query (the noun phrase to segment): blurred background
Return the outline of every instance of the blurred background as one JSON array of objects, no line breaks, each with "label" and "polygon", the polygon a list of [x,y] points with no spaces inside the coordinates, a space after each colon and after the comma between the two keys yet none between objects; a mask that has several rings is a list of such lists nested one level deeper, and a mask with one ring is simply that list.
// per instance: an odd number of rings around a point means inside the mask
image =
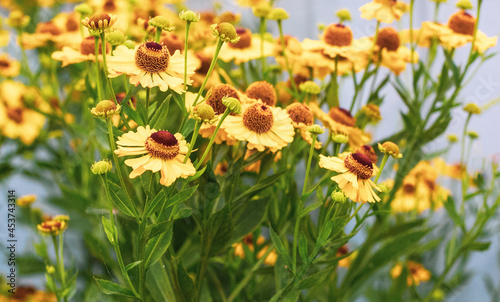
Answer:
[{"label": "blurred background", "polygon": [[[328,25],[336,21],[335,12],[342,8],[349,8],[353,19],[348,25],[352,28],[355,39],[374,34],[376,21],[366,21],[360,17],[359,7],[369,1],[362,0],[277,0],[276,6],[285,8],[290,13],[290,19],[283,21],[284,35],[292,35],[301,40],[308,38],[316,39],[320,32],[317,25]],[[491,280],[494,287],[500,286],[499,245],[498,223],[490,230],[492,245],[488,251],[474,254],[468,268],[475,274],[466,285],[456,290],[447,301],[495,301],[490,296],[485,280]],[[494,106],[470,121],[469,129],[478,132],[479,138],[473,143],[471,162],[474,171],[482,167],[484,157],[490,161],[500,156],[500,118],[495,115],[500,114],[500,106]],[[474,102],[481,107],[500,97],[500,57],[496,56],[478,70],[460,96],[460,102],[465,103]],[[385,100],[381,109],[384,114],[381,122],[371,130],[375,140],[384,137],[393,132],[394,128],[400,126],[399,110],[403,108],[397,95],[388,84],[384,92]],[[18,196],[35,193],[38,197],[37,205],[50,214],[59,214],[57,210],[44,205],[44,196],[56,189],[34,183],[20,174],[0,182],[0,187],[5,197],[7,190],[15,189]],[[241,13],[243,25],[256,31],[258,27],[258,19],[254,17],[250,10],[238,7],[235,0],[210,1],[206,0],[188,0],[185,5],[194,11],[211,10],[216,5],[220,5],[221,9]],[[499,21],[500,1],[484,0],[478,28],[489,36],[497,36],[500,31]],[[449,133],[460,135],[467,115],[459,107],[455,110],[453,120],[446,134],[426,147],[428,152],[436,151],[445,147],[447,143],[446,137]],[[421,22],[430,20],[433,16],[435,3],[429,0],[415,1],[415,28],[419,28]],[[17,228],[20,254],[32,245],[31,239],[34,238],[34,229]],[[450,15],[457,11],[454,0],[442,4],[439,14],[439,20],[444,23]],[[340,104],[346,106],[352,97],[352,84],[346,82],[340,86]],[[465,62],[468,55],[469,47],[464,47],[456,53],[457,62]],[[460,154],[459,146],[453,148],[447,160],[450,164],[458,161]],[[36,279],[23,279],[18,284],[33,284],[42,287],[45,281],[43,277]],[[409,18],[405,15],[399,22],[392,25],[397,29],[409,29]],[[0,274],[4,275],[7,269],[7,263],[4,253],[0,253]],[[278,33],[274,22],[269,22],[268,30],[276,37]],[[29,170],[29,160],[20,161],[16,165]],[[6,202],[1,202],[0,209],[3,218],[7,208]],[[0,234],[0,243],[6,242],[7,232],[3,231]],[[5,18],[8,13],[0,8],[0,14]],[[500,47],[497,46],[488,52],[498,52]],[[403,74],[401,78],[409,80],[408,74]],[[0,147],[0,156],[4,147],[8,149],[9,145]],[[19,57],[14,51],[10,56]],[[68,238],[67,245],[71,245],[72,241]],[[426,50],[419,54],[425,56]],[[68,5],[67,10],[72,8]]]}]

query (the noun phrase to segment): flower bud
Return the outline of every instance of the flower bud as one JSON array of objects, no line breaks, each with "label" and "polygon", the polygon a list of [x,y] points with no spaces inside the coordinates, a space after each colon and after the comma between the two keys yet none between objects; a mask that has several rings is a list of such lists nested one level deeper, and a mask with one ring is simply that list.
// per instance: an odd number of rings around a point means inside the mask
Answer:
[{"label": "flower bud", "polygon": [[324,133],[324,128],[316,124],[315,124],[313,125],[312,125],[308,127],[308,131],[312,134],[318,135]]},{"label": "flower bud", "polygon": [[110,161],[108,160],[103,160],[96,162],[91,166],[91,170],[93,174],[97,175],[101,175],[111,171],[112,167],[112,165]]},{"label": "flower bud", "polygon": [[459,140],[458,139],[457,135],[453,134],[451,134],[447,136],[448,141],[451,143],[455,143]]},{"label": "flower bud", "polygon": [[399,148],[395,143],[388,141],[382,144],[379,143],[378,146],[379,150],[383,153],[391,155],[393,158],[397,159],[402,158],[403,154],[399,153]]},{"label": "flower bud", "polygon": [[336,16],[340,19],[340,22],[349,21],[351,21],[352,20],[350,12],[348,9],[342,9],[336,12]]},{"label": "flower bud", "polygon": [[261,4],[256,6],[252,7],[252,11],[255,16],[260,18],[265,17],[268,15],[272,8],[270,4],[267,2],[262,2]]},{"label": "flower bud", "polygon": [[333,202],[342,203],[346,201],[347,199],[347,198],[343,192],[339,191],[335,191],[331,193],[331,197]]},{"label": "flower bud", "polygon": [[77,5],[74,10],[76,11],[75,12],[79,13],[83,16],[87,16],[91,15],[93,11],[91,6],[90,5],[86,3],[84,3]]},{"label": "flower bud", "polygon": [[92,34],[99,33],[103,31],[110,31],[111,27],[115,24],[117,20],[117,16],[115,15],[110,15],[102,12],[100,13],[96,13],[89,17],[87,17],[81,21],[82,25],[88,28],[90,33]]},{"label": "flower bud", "polygon": [[133,49],[135,48],[135,44],[132,40],[128,40],[123,43],[128,49]]},{"label": "flower bud", "polygon": [[237,33],[235,27],[231,24],[227,22],[221,22],[223,23],[215,24],[211,25],[212,34],[217,37],[226,42],[237,43],[240,39],[240,38]]},{"label": "flower bud", "polygon": [[113,101],[107,100],[103,100],[98,103],[96,107],[92,108],[91,113],[94,117],[98,117],[105,118],[109,117],[113,115],[119,114],[119,113],[121,109],[121,105],[116,105]]},{"label": "flower bud", "polygon": [[105,36],[107,42],[114,46],[121,45],[125,43],[125,35],[121,32],[122,31],[116,30],[110,33]]},{"label": "flower bud", "polygon": [[481,113],[481,109],[479,108],[477,104],[473,103],[466,104],[463,108],[464,111],[469,113],[472,114],[479,114]]},{"label": "flower bud", "polygon": [[242,111],[241,104],[239,100],[233,97],[227,97],[227,96],[222,98],[222,103],[234,113],[236,114],[240,114]]},{"label": "flower bud", "polygon": [[332,137],[333,142],[341,144],[344,144],[348,142],[349,140],[348,136],[341,134],[334,134]]},{"label": "flower bud", "polygon": [[361,111],[368,119],[371,123],[376,123],[382,119],[380,112],[379,106],[378,106],[374,104],[368,104],[362,107]]},{"label": "flower bud", "polygon": [[175,29],[175,27],[171,27],[170,24],[170,22],[166,17],[162,16],[157,16],[149,20],[148,24],[153,27],[158,28],[165,31],[171,31]]},{"label": "flower bud", "polygon": [[275,21],[281,20],[285,20],[289,18],[289,14],[287,13],[285,9],[281,8],[275,8],[271,10],[268,15],[267,18],[271,20],[277,20]]},{"label": "flower bud", "polygon": [[473,140],[479,138],[479,134],[477,132],[473,131],[468,131],[467,134],[469,137],[469,138]]},{"label": "flower bud", "polygon": [[203,122],[210,123],[212,123],[215,117],[215,113],[213,108],[209,105],[205,103],[203,103],[196,105],[193,109],[192,114],[194,118],[199,119]]},{"label": "flower bud", "polygon": [[187,22],[198,22],[200,19],[201,15],[189,10],[184,10],[179,13],[180,20],[181,19]]},{"label": "flower bud", "polygon": [[47,265],[46,268],[46,272],[49,274],[54,274],[56,270],[55,270],[54,266],[50,265]]},{"label": "flower bud", "polygon": [[461,0],[457,2],[456,7],[457,7],[463,10],[472,9],[473,7],[471,1],[467,0]]},{"label": "flower bud", "polygon": [[312,81],[308,81],[301,83],[299,86],[300,90],[306,93],[316,95],[320,93],[321,89],[319,85]]},{"label": "flower bud", "polygon": [[16,202],[19,207],[27,207],[31,205],[32,203],[36,201],[36,195],[26,195],[19,198],[18,198]]}]

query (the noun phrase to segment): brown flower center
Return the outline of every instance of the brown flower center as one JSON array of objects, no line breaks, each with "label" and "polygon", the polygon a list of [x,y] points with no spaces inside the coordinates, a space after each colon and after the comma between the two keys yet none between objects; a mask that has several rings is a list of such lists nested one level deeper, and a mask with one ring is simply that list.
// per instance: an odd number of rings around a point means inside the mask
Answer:
[{"label": "brown flower center", "polygon": [[175,53],[176,50],[179,50],[181,53],[184,49],[184,44],[175,33],[167,33],[161,40],[161,44],[166,45],[170,53]]},{"label": "brown flower center", "polygon": [[360,153],[365,155],[370,159],[373,164],[376,164],[378,159],[377,155],[373,148],[369,145],[363,145],[356,150],[356,153]]},{"label": "brown flower center", "polygon": [[[95,38],[93,37],[87,37],[81,42],[80,47],[80,51],[82,55],[90,55],[90,54],[94,55],[95,53]],[[98,42],[99,54],[102,54],[102,42],[99,40]],[[111,45],[107,42],[106,43],[106,53],[109,53],[111,49]]]},{"label": "brown flower center", "polygon": [[246,95],[251,98],[255,99],[259,99],[267,105],[271,106],[275,105],[277,99],[277,95],[273,85],[265,81],[259,81],[251,84],[246,90]]},{"label": "brown flower center", "polygon": [[168,66],[170,55],[168,49],[160,44],[155,42],[147,42],[140,45],[135,54],[135,62],[138,67],[142,70],[147,72],[154,73],[165,71]]},{"label": "brown flower center", "polygon": [[245,127],[252,131],[260,134],[268,132],[272,128],[274,120],[272,112],[269,106],[257,103],[247,108],[243,114],[243,123]]},{"label": "brown flower center", "polygon": [[334,121],[347,126],[354,127],[356,123],[356,119],[351,115],[350,111],[347,110],[342,108],[334,107],[330,110],[329,115]]},{"label": "brown flower center", "polygon": [[243,243],[245,243],[247,245],[253,244],[253,235],[251,234],[248,235],[243,238]]},{"label": "brown flower center", "polygon": [[308,126],[313,124],[314,122],[314,115],[313,113],[308,106],[298,102],[297,102],[290,105],[286,108],[287,112],[292,120],[293,122],[298,123],[296,124],[302,123]]},{"label": "brown flower center", "polygon": [[10,62],[8,60],[1,58],[0,59],[0,68],[6,68],[10,67]]},{"label": "brown flower center", "polygon": [[236,28],[236,32],[240,39],[237,43],[229,43],[230,48],[244,49],[250,47],[252,38],[252,35],[250,30],[243,28]]},{"label": "brown flower center", "polygon": [[408,183],[403,185],[403,191],[408,194],[413,194],[415,191],[415,186],[412,184],[411,184]]},{"label": "brown flower center", "polygon": [[196,70],[197,72],[203,74],[207,74],[208,71],[211,64],[211,57],[208,56],[202,52],[198,52],[197,54],[196,52],[196,56],[201,62],[200,67]]},{"label": "brown flower center", "polygon": [[38,33],[45,33],[50,34],[56,36],[61,34],[61,30],[55,26],[52,22],[46,22],[44,23],[39,23],[37,30]]},{"label": "brown flower center", "polygon": [[222,102],[222,98],[226,96],[235,98],[240,100],[237,90],[230,85],[226,84],[217,84],[216,86],[212,87],[208,93],[209,97],[207,98],[206,103],[211,106],[216,114],[222,114],[226,110],[226,106]]},{"label": "brown flower center", "polygon": [[79,23],[75,20],[73,18],[69,17],[66,22],[66,29],[68,32],[72,32],[80,30],[79,29]]},{"label": "brown flower center", "polygon": [[146,140],[145,147],[151,156],[165,160],[169,160],[175,158],[179,153],[179,145],[178,141],[173,134],[167,131],[158,131],[154,133]]},{"label": "brown flower center", "polygon": [[338,256],[342,256],[348,254],[349,252],[349,251],[346,245],[343,245],[343,246],[339,248],[336,255]]},{"label": "brown flower center", "polygon": [[96,13],[92,15],[89,19],[89,23],[90,25],[92,21],[93,22],[96,24],[96,27],[100,20],[101,21],[104,23],[105,20],[107,20],[107,24],[109,24],[111,20],[111,16],[103,12],[99,12],[101,13]]},{"label": "brown flower center", "polygon": [[476,22],[476,19],[465,11],[460,11],[452,15],[448,21],[448,27],[457,33],[467,35],[473,35]]},{"label": "brown flower center", "polygon": [[373,174],[373,165],[369,157],[363,154],[359,153],[352,153],[347,156],[344,161],[345,166],[349,169],[349,171],[358,176],[358,178],[365,180],[371,178]]},{"label": "brown flower center", "polygon": [[116,9],[116,5],[114,0],[106,0],[103,6],[103,9],[106,11],[115,11]]},{"label": "brown flower center", "polygon": [[331,24],[324,30],[323,37],[324,41],[329,45],[342,47],[343,46],[350,46],[353,40],[353,35],[352,30],[348,27],[341,24]]},{"label": "brown flower center", "polygon": [[400,44],[400,40],[398,32],[394,29],[390,27],[387,27],[380,30],[378,36],[377,41],[377,45],[382,49],[386,48],[387,50],[391,51],[395,51],[399,48]]},{"label": "brown flower center", "polygon": [[23,121],[23,110],[20,108],[8,108],[7,110],[7,114],[8,118],[18,124],[21,124]]}]

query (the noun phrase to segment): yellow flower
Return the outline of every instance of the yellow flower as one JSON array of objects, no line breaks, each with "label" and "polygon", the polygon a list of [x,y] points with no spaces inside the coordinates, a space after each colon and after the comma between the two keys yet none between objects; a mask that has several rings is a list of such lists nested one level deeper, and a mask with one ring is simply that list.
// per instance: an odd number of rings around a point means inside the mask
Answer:
[{"label": "yellow flower", "polygon": [[[250,30],[243,28],[236,28],[236,32],[240,40],[235,43],[224,43],[220,51],[218,58],[225,62],[230,62],[234,60],[234,64],[238,65],[261,57],[261,45],[262,41],[259,35],[253,35]],[[273,52],[273,44],[265,40],[264,41],[264,57],[272,56]],[[210,46],[204,51],[212,56],[215,54],[215,46]]]},{"label": "yellow flower", "polygon": [[[294,128],[299,130],[302,138],[309,144],[312,145],[312,138],[311,134],[308,130],[308,126],[313,125],[314,121],[314,115],[309,106],[299,102],[295,102],[286,107],[286,110],[292,121],[292,124]],[[323,146],[317,139],[314,148],[319,149]]]},{"label": "yellow flower", "polygon": [[19,207],[27,207],[32,204],[32,203],[36,201],[36,195],[25,195],[18,198],[16,202]]},{"label": "yellow flower", "polygon": [[9,32],[6,30],[0,29],[0,47],[3,47],[8,45],[10,38]]},{"label": "yellow flower", "polygon": [[[406,265],[407,271],[407,285],[410,286],[414,285],[417,286],[422,282],[430,281],[431,276],[431,272],[424,268],[422,264],[407,260]],[[403,270],[403,263],[398,263],[392,268],[390,272],[391,276],[395,279],[399,277]]]},{"label": "yellow flower", "polygon": [[342,134],[348,136],[351,149],[356,149],[361,146],[367,144],[370,140],[370,136],[362,131],[361,129],[355,127],[356,120],[347,109],[333,107],[328,114],[323,111],[316,102],[310,102],[309,106],[316,117],[318,119],[322,122],[325,127],[329,129],[335,134]]},{"label": "yellow flower", "polygon": [[[122,74],[130,75],[130,83],[136,86],[140,84],[144,87],[152,88],[158,86],[161,91],[166,91],[170,88],[179,94],[183,92],[184,86],[184,59],[178,50],[171,56],[168,49],[168,47],[155,42],[146,42],[132,49],[129,49],[123,45],[117,47],[112,56],[108,58],[108,63],[109,77],[116,77]],[[194,73],[196,66],[193,62],[188,60],[187,73],[187,84],[190,85],[193,81],[189,79]]]},{"label": "yellow flower", "polygon": [[230,136],[238,140],[248,142],[247,147],[250,149],[256,149],[261,152],[268,148],[273,152],[279,150],[292,141],[295,133],[292,123],[292,121],[286,111],[277,107],[272,107],[260,102],[244,105],[242,115],[228,116],[223,124],[223,128]]},{"label": "yellow flower", "polygon": [[[77,49],[82,40],[82,37],[80,32],[78,23],[75,15],[64,13],[66,14],[61,14],[55,17],[51,21],[38,23],[35,30],[35,33],[23,33],[19,38],[19,43],[26,49],[32,49],[46,46],[50,42],[54,43],[56,47],[60,49],[65,46],[67,46]],[[88,37],[88,33],[84,34]]]},{"label": "yellow flower", "polygon": [[52,235],[56,236],[64,232],[67,227],[67,221],[66,217],[59,217],[63,215],[58,215],[60,216],[57,216],[52,219],[45,221],[40,224],[37,225],[37,229],[44,235]]},{"label": "yellow flower", "polygon": [[21,65],[18,61],[14,59],[9,57],[7,54],[1,52],[0,57],[0,77],[15,77],[19,75],[20,71]]},{"label": "yellow flower", "polygon": [[351,153],[346,156],[344,160],[338,157],[327,157],[323,155],[320,155],[319,167],[338,172],[339,174],[331,178],[334,181],[338,184],[340,189],[344,192],[346,196],[355,202],[360,202],[364,203],[368,202],[373,203],[381,200],[376,194],[373,189],[380,191],[380,190],[370,178],[375,175],[375,173],[372,162],[366,155],[359,153]]},{"label": "yellow flower", "polygon": [[34,105],[43,111],[46,109],[43,105],[38,103],[38,98],[32,90],[20,83],[8,80],[0,83],[0,130],[4,136],[14,139],[19,138],[24,144],[28,145],[32,144],[39,134],[45,123],[45,119],[44,115],[26,107],[25,103],[27,99],[35,98]]},{"label": "yellow flower", "polygon": [[361,17],[368,20],[375,19],[380,22],[387,23],[391,23],[395,20],[399,20],[404,13],[408,10],[408,6],[404,3],[394,0],[373,0],[373,1],[360,7]]},{"label": "yellow flower", "polygon": [[336,257],[345,257],[338,261],[338,267],[341,267],[348,268],[357,255],[357,251],[354,252],[350,252],[349,248],[346,246],[348,245],[344,245],[338,249],[336,255]]},{"label": "yellow flower", "polygon": [[[68,65],[80,63],[86,61],[95,61],[95,37],[88,37],[82,41],[79,48],[81,50],[79,51],[67,46],[63,47],[62,51],[54,51],[51,56],[53,60],[62,61],[62,67],[68,66]],[[102,46],[101,41],[98,42],[99,52],[99,61],[102,61]],[[110,55],[111,49],[111,45],[106,41],[106,53]]]},{"label": "yellow flower", "polygon": [[[248,249],[253,252],[255,251],[255,247],[253,243],[253,235],[249,234],[243,238],[243,242],[233,244],[234,250],[234,254],[239,257],[243,259],[245,258],[245,251],[243,247],[243,244],[247,245]],[[264,261],[265,264],[272,266],[276,263],[277,257],[275,250],[272,250],[266,257]],[[256,256],[258,259],[262,258],[267,251],[269,247],[267,246],[262,246]],[[266,239],[260,235],[256,242],[256,245],[259,246],[263,245]]]},{"label": "yellow flower", "polygon": [[169,186],[179,177],[186,178],[195,174],[196,171],[189,158],[184,165],[185,154],[189,151],[187,144],[180,133],[174,135],[167,131],[152,129],[148,126],[145,127],[141,126],[137,128],[137,132],[128,132],[119,137],[117,143],[119,149],[114,152],[119,156],[142,155],[137,158],[125,160],[125,164],[133,169],[129,176],[130,178],[134,178],[143,174],[147,169],[155,173],[161,170],[161,176],[160,183],[165,186]]}]

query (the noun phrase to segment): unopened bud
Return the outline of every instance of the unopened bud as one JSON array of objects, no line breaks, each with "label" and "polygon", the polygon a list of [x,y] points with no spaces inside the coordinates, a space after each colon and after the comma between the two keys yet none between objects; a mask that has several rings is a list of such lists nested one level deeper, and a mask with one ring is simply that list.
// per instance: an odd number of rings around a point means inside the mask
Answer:
[{"label": "unopened bud", "polygon": [[100,175],[107,173],[112,170],[112,165],[110,161],[108,160],[102,160],[97,162],[96,162],[91,166],[91,170],[93,174]]},{"label": "unopened bud", "polygon": [[239,100],[233,97],[223,97],[222,99],[222,103],[234,113],[236,114],[240,114],[242,111],[241,104]]},{"label": "unopened bud", "polygon": [[199,21],[201,16],[200,16],[199,12],[198,14],[192,11],[188,10],[184,10],[179,13],[180,20],[181,19],[187,22],[197,22]]},{"label": "unopened bud", "polygon": [[388,154],[394,158],[397,159],[402,158],[403,154],[399,153],[399,148],[395,143],[388,141],[382,144],[379,143],[378,146],[379,150],[383,153]]}]

